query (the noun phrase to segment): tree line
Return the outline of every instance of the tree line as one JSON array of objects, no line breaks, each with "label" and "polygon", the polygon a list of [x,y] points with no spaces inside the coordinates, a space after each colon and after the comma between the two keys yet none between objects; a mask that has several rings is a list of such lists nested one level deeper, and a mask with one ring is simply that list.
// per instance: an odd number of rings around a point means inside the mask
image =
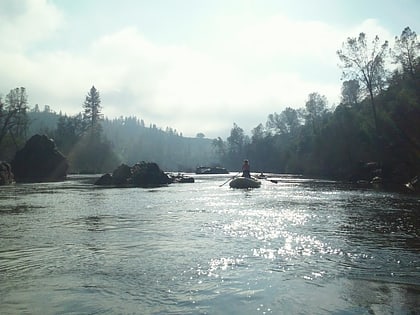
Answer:
[{"label": "tree line", "polygon": [[[185,138],[175,130],[169,127],[164,130],[151,123],[147,128],[144,121],[134,116],[128,117],[120,117],[112,119],[104,118],[99,91],[93,86],[88,92],[82,107],[83,111],[73,116],[55,112],[47,104],[41,110],[38,104],[29,109],[25,88],[19,88],[11,91],[6,98],[6,106],[1,108],[3,113],[9,113],[7,119],[3,119],[4,115],[0,116],[0,124],[2,132],[0,136],[0,160],[10,161],[13,157],[15,152],[24,145],[25,140],[35,134],[45,134],[54,140],[59,150],[68,158],[71,172],[100,173],[112,171],[121,163],[132,165],[140,161],[152,161],[157,163],[164,169],[174,171],[194,171],[196,167],[202,165],[217,166],[217,157],[212,146],[212,140],[205,138],[204,134],[198,133],[196,138]],[[20,102],[13,101],[20,98]]]},{"label": "tree line", "polygon": [[[324,176],[343,179],[356,179],[364,176],[363,170],[369,162],[377,165],[385,177],[401,177],[405,179],[420,173],[420,105],[419,54],[420,46],[415,33],[407,26],[399,37],[395,37],[394,48],[390,50],[388,41],[381,43],[378,35],[369,43],[366,34],[360,33],[358,37],[348,38],[337,52],[343,72],[343,80],[340,105],[329,109],[326,97],[316,92],[309,94],[304,107],[299,109],[287,108],[280,113],[269,114],[265,125],[261,123],[253,129],[251,137],[247,136],[242,128],[234,123],[230,135],[225,142],[222,138],[215,139],[213,143],[223,162],[231,169],[239,169],[241,160],[245,157],[251,160],[253,169],[259,171],[282,173],[296,173],[314,176]],[[391,61],[398,66],[393,72],[387,69]]]},{"label": "tree line", "polygon": [[[132,164],[140,160],[155,161],[165,169],[176,171],[190,171],[200,165],[222,165],[233,171],[240,169],[242,159],[251,160],[253,172],[297,173],[312,176],[325,176],[344,179],[352,179],[362,176],[361,170],[367,162],[375,162],[386,176],[412,176],[420,172],[420,118],[419,43],[415,32],[407,27],[397,36],[392,50],[387,41],[381,42],[377,35],[371,42],[363,32],[357,37],[347,39],[337,53],[343,72],[340,104],[334,108],[329,108],[327,98],[317,92],[310,93],[303,107],[298,109],[288,107],[279,113],[275,112],[268,115],[267,122],[258,124],[248,136],[235,122],[228,138],[207,139],[200,133],[194,138],[186,138],[171,128],[161,129],[154,125],[146,127],[144,121],[135,117],[123,117],[108,119],[103,117],[99,92],[94,86],[90,89],[83,104],[83,112],[73,116],[54,113],[47,105],[42,112],[37,105],[29,110],[25,87],[11,90],[4,100],[0,99],[0,159],[10,159],[17,148],[21,147],[26,139],[34,133],[45,133],[55,140],[58,147],[70,160],[73,171],[103,172],[111,169],[121,162]],[[391,72],[389,68],[391,61],[398,67]]]}]

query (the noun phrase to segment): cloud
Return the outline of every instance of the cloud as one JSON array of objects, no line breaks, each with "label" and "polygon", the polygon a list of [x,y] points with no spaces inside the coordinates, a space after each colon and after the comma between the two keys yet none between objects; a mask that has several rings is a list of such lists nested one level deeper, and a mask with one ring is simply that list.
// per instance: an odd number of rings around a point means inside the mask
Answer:
[{"label": "cloud", "polygon": [[[100,92],[105,115],[112,117],[136,115],[147,123],[154,123],[163,128],[169,126],[188,136],[201,132],[210,137],[226,136],[234,121],[247,132],[266,120],[268,114],[281,111],[286,107],[303,107],[310,92],[318,92],[328,97],[330,103],[337,101],[340,90],[338,60],[335,53],[351,30],[341,30],[319,21],[300,21],[277,15],[262,19],[242,20],[237,23],[230,17],[221,17],[219,26],[224,32],[218,33],[206,45],[166,44],[147,37],[137,25],[127,25],[106,34],[98,35],[87,46],[72,50],[48,49],[30,49],[34,44],[38,45],[57,35],[61,25],[70,21],[63,21],[63,15],[48,2],[39,0],[29,1],[5,1],[1,3],[2,8],[14,13],[6,19],[0,19],[0,35],[6,36],[0,45],[0,70],[4,78],[0,84],[1,91],[5,93],[16,86],[26,86],[31,104],[50,105],[53,109],[72,114],[81,111],[84,98],[91,86],[95,85]],[[370,20],[359,26],[367,33],[373,30],[385,32],[376,21]]]},{"label": "cloud", "polygon": [[54,34],[62,22],[62,15],[55,7],[44,0],[22,0],[18,1],[12,0],[2,0],[0,3],[0,27],[1,49],[11,51],[20,51],[28,47],[31,43],[35,43],[47,39]]},{"label": "cloud", "polygon": [[394,38],[397,34],[392,34],[385,28],[381,25],[377,19],[370,18],[365,20],[361,23],[350,29],[346,38],[349,37],[357,37],[362,32],[366,34],[368,38],[373,39],[377,35],[380,39],[382,43],[386,40],[392,43]]}]

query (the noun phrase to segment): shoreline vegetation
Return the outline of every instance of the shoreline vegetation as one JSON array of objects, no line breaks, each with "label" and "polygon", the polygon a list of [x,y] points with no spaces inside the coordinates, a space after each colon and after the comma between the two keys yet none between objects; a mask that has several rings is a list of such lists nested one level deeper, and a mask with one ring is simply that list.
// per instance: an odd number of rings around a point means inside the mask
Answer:
[{"label": "shoreline vegetation", "polygon": [[[287,107],[279,113],[268,114],[266,123],[260,123],[248,134],[234,122],[228,138],[207,139],[201,132],[194,138],[186,137],[169,126],[164,130],[153,124],[146,126],[143,120],[136,117],[104,118],[99,91],[93,85],[88,92],[83,103],[82,112],[74,116],[54,112],[47,104],[42,111],[37,104],[30,108],[25,87],[13,89],[0,102],[0,161],[11,162],[17,153],[34,134],[42,134],[53,140],[58,149],[69,162],[68,173],[101,173],[110,172],[123,163],[134,165],[139,161],[151,161],[163,169],[173,172],[194,172],[201,164],[213,168],[221,166],[231,171],[239,170],[242,159],[250,159],[252,171],[282,174],[301,174],[306,177],[315,177],[354,182],[363,185],[378,185],[386,187],[405,187],[410,191],[418,191],[420,171],[420,45],[415,32],[407,27],[396,37],[392,50],[387,42],[381,42],[377,36],[372,42],[368,42],[365,33],[360,33],[358,37],[348,38],[337,52],[343,71],[341,101],[336,107],[329,107],[326,97],[316,92],[310,93],[304,106],[298,109]],[[392,72],[386,68],[389,60],[399,66]],[[279,104],[280,109],[286,104]]]}]

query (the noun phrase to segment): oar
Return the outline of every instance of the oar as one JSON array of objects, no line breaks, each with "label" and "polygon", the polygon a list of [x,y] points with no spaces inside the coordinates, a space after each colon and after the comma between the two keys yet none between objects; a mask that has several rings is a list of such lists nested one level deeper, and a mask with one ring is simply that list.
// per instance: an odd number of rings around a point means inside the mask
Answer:
[{"label": "oar", "polygon": [[[264,179],[273,183],[277,184],[279,182],[276,180],[269,179],[266,177],[260,179]],[[260,174],[263,175],[263,173]]]},{"label": "oar", "polygon": [[218,186],[220,187],[224,186],[224,185],[239,175],[241,172],[239,172],[239,173],[232,177],[227,180],[227,181],[220,185]]}]

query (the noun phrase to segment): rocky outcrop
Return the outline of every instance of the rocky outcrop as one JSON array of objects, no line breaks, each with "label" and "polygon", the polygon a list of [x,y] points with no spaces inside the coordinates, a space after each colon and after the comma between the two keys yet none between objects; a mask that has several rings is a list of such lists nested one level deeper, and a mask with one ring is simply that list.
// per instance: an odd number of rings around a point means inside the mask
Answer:
[{"label": "rocky outcrop", "polygon": [[13,174],[11,170],[11,166],[10,164],[6,162],[0,161],[0,186],[2,185],[6,185],[11,184],[14,182],[14,178]]},{"label": "rocky outcrop", "polygon": [[170,178],[162,171],[156,163],[142,161],[144,162],[137,163],[131,167],[125,164],[121,164],[118,168],[114,170],[112,174],[105,174],[98,179],[95,183],[95,185],[108,185],[120,187],[157,187],[161,186],[166,185],[172,182]]},{"label": "rocky outcrop", "polygon": [[68,164],[67,160],[57,149],[53,140],[44,135],[33,135],[26,143],[23,149],[19,150],[16,154],[11,164],[12,169],[16,182],[33,182],[56,181],[64,180],[67,176]]}]

